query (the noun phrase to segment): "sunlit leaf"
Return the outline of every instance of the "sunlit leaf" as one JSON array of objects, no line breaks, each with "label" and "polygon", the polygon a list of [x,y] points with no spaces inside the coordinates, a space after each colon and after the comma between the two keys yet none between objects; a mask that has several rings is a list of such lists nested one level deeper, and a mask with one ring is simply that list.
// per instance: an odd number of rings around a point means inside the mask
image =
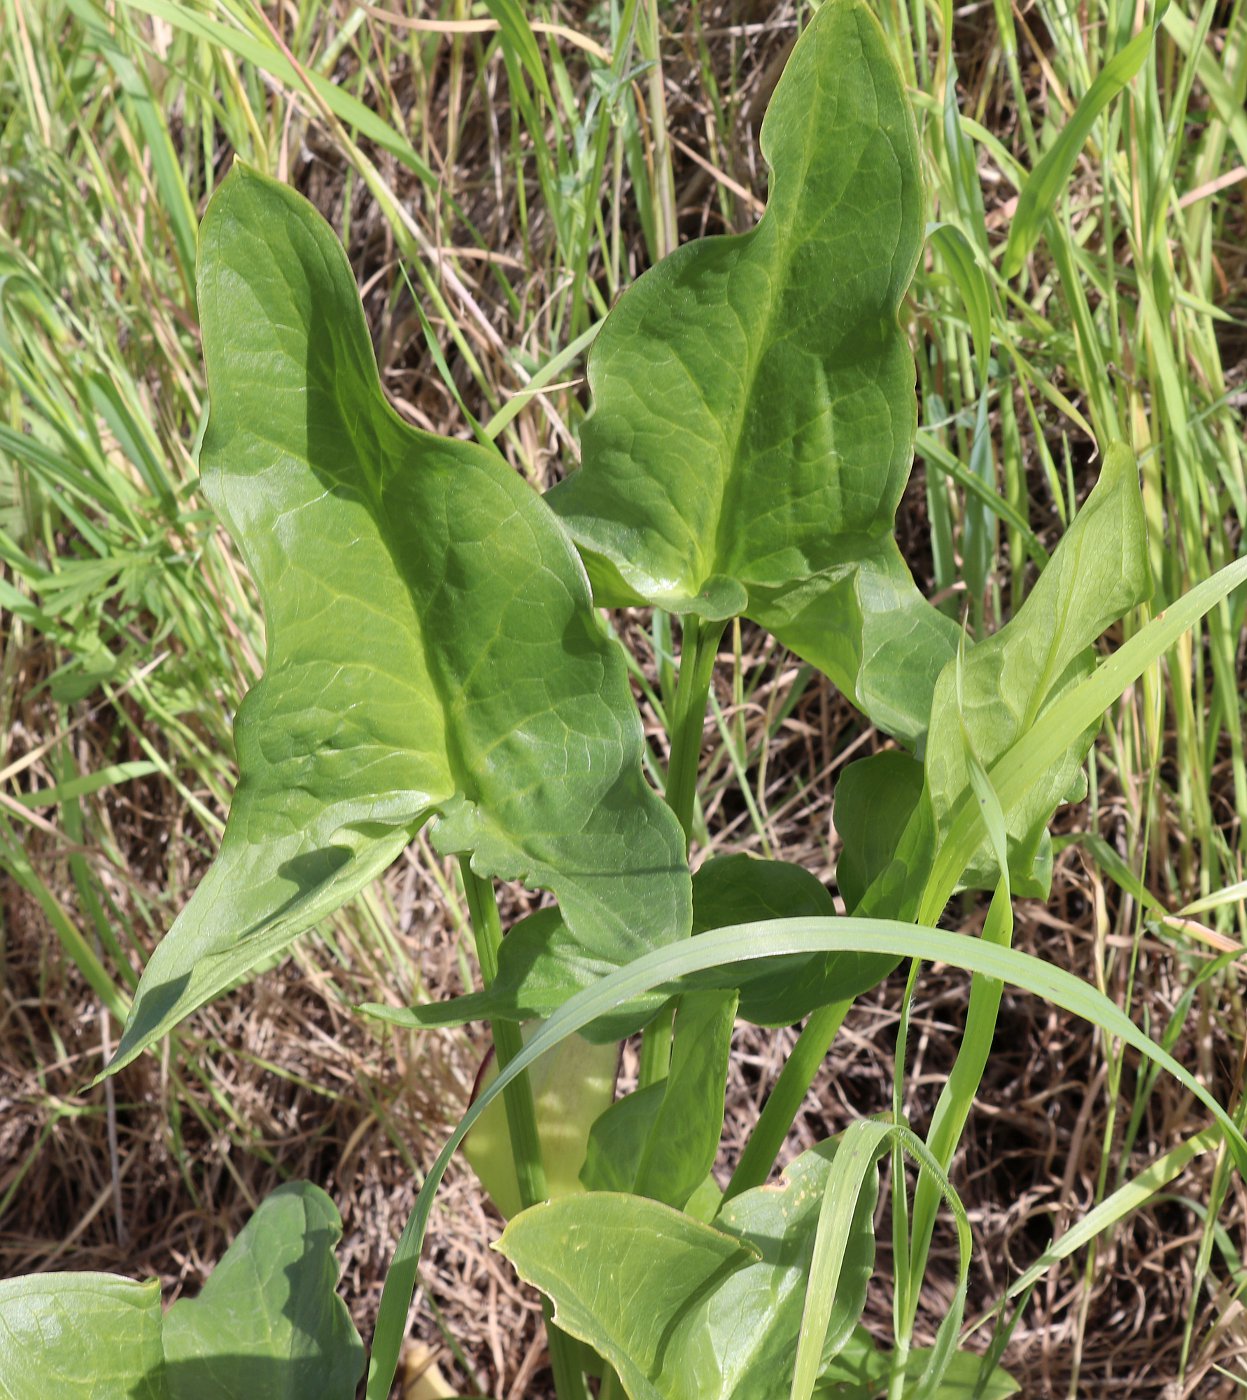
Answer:
[{"label": "sunlit leaf", "polygon": [[725,1090],[737,1002],[735,991],[690,992],[680,999],[676,1012],[669,1071],[664,1079],[617,1100],[592,1126],[582,1179],[590,1190],[630,1191],[683,1209],[693,1192],[704,1183],[716,1158],[723,1126]]},{"label": "sunlit leaf", "polygon": [[32,1275],[0,1282],[0,1392],[9,1400],[45,1400],[52,1395],[68,1400],[94,1400],[103,1393],[139,1400],[170,1400],[163,1371],[160,1290],[156,1280],[139,1283],[110,1274],[79,1272]]},{"label": "sunlit leaf", "polygon": [[917,262],[923,232],[916,134],[900,76],[872,13],[852,0],[830,0],[814,16],[790,56],[763,123],[760,146],[773,175],[767,211],[755,229],[742,235],[701,239],[682,247],[639,279],[620,299],[595,342],[587,367],[594,408],[582,431],[582,467],[548,495],[585,553],[599,603],[652,605],[715,619],[746,613],[823,671],[881,726],[912,743],[924,732],[935,678],[955,646],[956,626],[920,597],[892,538],[893,517],[910,471],[916,422],[913,362],[896,314]]},{"label": "sunlit leaf", "polygon": [[143,974],[114,1068],[343,902],[387,865],[425,821],[437,816],[433,842],[442,853],[471,852],[474,870],[554,891],[576,945],[607,967],[689,931],[690,889],[679,825],[641,777],[642,736],[620,650],[603,632],[575,551],[552,512],[499,457],[483,447],[421,433],[401,421],[383,396],[355,282],[341,247],[324,221],[294,192],[239,165],[216,193],[201,227],[198,294],[211,405],[202,458],[204,490],[243,551],[264,603],[269,643],[265,676],[244,699],[235,724],[240,776],[219,857]]},{"label": "sunlit leaf", "polygon": [[[778,1183],[743,1193],[725,1206],[711,1226],[648,1199],[614,1193],[590,1193],[526,1210],[509,1224],[497,1247],[524,1278],[552,1297],[561,1327],[593,1346],[615,1366],[635,1400],[776,1400],[788,1396],[824,1191],[836,1154],[836,1143],[825,1143],[796,1159]],[[860,1315],[874,1261],[873,1213],[878,1175],[870,1172],[856,1197],[850,1233],[827,1334],[831,1351],[847,1337]]]},{"label": "sunlit leaf", "polygon": [[363,1344],[337,1291],[338,1269],[334,1253],[342,1225],[331,1199],[309,1182],[291,1182],[277,1189],[263,1201],[195,1298],[179,1300],[162,1318],[159,1284],[96,1273],[50,1273],[0,1282],[0,1393],[9,1400],[225,1400],[352,1400],[364,1365]]}]

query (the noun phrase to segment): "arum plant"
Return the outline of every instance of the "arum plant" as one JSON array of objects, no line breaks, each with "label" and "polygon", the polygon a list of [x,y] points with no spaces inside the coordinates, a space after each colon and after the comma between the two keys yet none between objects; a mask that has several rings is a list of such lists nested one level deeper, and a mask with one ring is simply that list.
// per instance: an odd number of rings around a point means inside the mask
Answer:
[{"label": "arum plant", "polygon": [[[922,247],[923,201],[913,116],[879,27],[862,0],[826,0],[796,44],[761,129],[771,200],[753,231],[683,246],[639,279],[607,318],[591,353],[582,464],[542,499],[487,445],[437,438],[403,423],[383,396],[350,266],[327,225],[291,190],[238,165],[215,194],[200,229],[198,296],[211,405],[202,451],[203,488],[255,576],[267,617],[267,668],[236,716],[239,784],[217,862],[149,961],[110,1074],[267,961],[379,873],[426,824],[435,850],[461,862],[482,984],[450,1004],[365,1010],[413,1029],[488,1020],[495,1065],[424,1183],[390,1268],[372,1345],[368,1397],[384,1400],[395,1373],[433,1197],[451,1154],[462,1142],[509,1223],[497,1247],[545,1297],[557,1393],[654,1400],[1006,1395],[1017,1389],[1005,1372],[959,1347],[972,1239],[948,1169],[981,1078],[1005,981],[1085,1017],[1166,1068],[1211,1112],[1241,1170],[1247,1145],[1225,1109],[1103,996],[1068,973],[1010,948],[1012,895],[1047,893],[1052,813],[1074,794],[1100,715],[1176,638],[1247,576],[1247,560],[1229,566],[1097,664],[1097,639],[1146,596],[1146,545],[1136,466],[1126,449],[1108,445],[1099,480],[1016,617],[977,645],[920,594],[896,546],[893,520],[911,465],[916,424],[913,360],[897,316]],[[822,672],[899,747],[846,767],[836,790],[841,917],[828,889],[798,865],[729,854],[688,865],[701,735],[718,639],[732,618],[749,617]],[[801,1155],[768,1185],[795,1114],[852,1001],[904,960],[938,959],[973,975],[965,1040],[924,1142],[901,1113],[902,1036],[894,1108]],[[664,796],[647,786],[625,658],[597,609],[628,605],[658,608],[677,620],[682,645]],[[764,1027],[805,1025],[730,1183],[715,1177],[733,1025],[742,1019]],[[874,1269],[879,1162],[892,1153],[895,1345],[881,1349],[859,1323]],[[960,1259],[953,1301],[930,1348],[910,1345],[933,1221],[942,1206],[956,1225]],[[994,891],[982,939],[935,928],[958,887]],[[518,881],[552,899],[503,935],[494,881]],[[639,1087],[615,1097],[616,1043],[644,1030]],[[89,1344],[68,1331],[45,1346],[49,1367]]]}]

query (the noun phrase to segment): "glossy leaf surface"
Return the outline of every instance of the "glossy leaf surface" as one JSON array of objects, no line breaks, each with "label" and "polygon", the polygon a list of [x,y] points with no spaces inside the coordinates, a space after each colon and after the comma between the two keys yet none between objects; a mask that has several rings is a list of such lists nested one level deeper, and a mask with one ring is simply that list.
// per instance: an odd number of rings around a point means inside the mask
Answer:
[{"label": "glossy leaf surface", "polygon": [[[512,1221],[497,1246],[522,1276],[552,1297],[560,1324],[611,1360],[634,1400],[777,1400],[788,1395],[819,1216],[836,1146],[828,1142],[798,1157],[777,1184],[746,1192],[727,1204],[710,1227],[646,1198],[595,1192],[528,1210]],[[859,1318],[874,1260],[873,1210],[878,1182],[873,1171],[860,1193],[827,1335],[829,1353],[847,1338]]]},{"label": "glossy leaf surface", "polygon": [[308,1182],[283,1185],[264,1200],[222,1259],[197,1298],[180,1300],[162,1317],[159,1285],[96,1273],[49,1273],[0,1283],[0,1395],[15,1400],[177,1400],[351,1400],[364,1365],[363,1345],[337,1292],[338,1270],[334,1252],[342,1225],[330,1197]]},{"label": "glossy leaf surface", "polygon": [[702,239],[682,247],[638,280],[620,299],[596,340],[587,369],[594,404],[582,435],[582,467],[548,495],[585,553],[599,603],[643,603],[718,619],[746,613],[824,671],[879,724],[911,743],[925,730],[933,682],[955,646],[956,627],[920,597],[891,537],[895,512],[911,466],[916,419],[913,361],[896,316],[916,264],[923,230],[916,135],[902,84],[876,20],[858,0],[830,0],[814,16],[790,56],[762,126],[761,149],[772,172],[769,206],[756,228],[742,235]]},{"label": "glossy leaf surface", "polygon": [[442,853],[472,852],[474,870],[554,891],[576,944],[609,967],[689,931],[690,891],[678,824],[641,778],[642,737],[621,653],[600,627],[579,559],[555,516],[499,457],[478,445],[437,438],[405,425],[385,400],[351,269],[332,231],[298,194],[239,165],[215,194],[201,229],[198,294],[212,411],[202,451],[203,488],[245,555],[264,603],[269,642],[265,674],[241,705],[235,726],[240,776],[219,858],[147,967],[115,1064],[124,1062],[351,895],[389,863],[423,822],[437,815],[434,843]]}]

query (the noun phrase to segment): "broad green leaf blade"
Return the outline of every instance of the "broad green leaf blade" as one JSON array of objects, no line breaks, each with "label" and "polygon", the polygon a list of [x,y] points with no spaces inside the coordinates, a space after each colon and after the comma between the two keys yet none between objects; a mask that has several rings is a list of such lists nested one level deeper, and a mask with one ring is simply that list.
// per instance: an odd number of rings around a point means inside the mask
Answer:
[{"label": "broad green leaf blade", "polygon": [[603,632],[575,551],[549,509],[491,450],[418,432],[400,421],[383,395],[351,269],[328,225],[294,192],[238,165],[214,196],[201,229],[198,289],[211,408],[202,454],[204,489],[244,553],[264,603],[268,634],[267,672],[241,705],[235,726],[240,778],[218,860],[146,968],[113,1069],[343,902],[391,861],[422,823],[437,814],[434,843],[442,853],[471,852],[475,871],[554,891],[576,945],[609,967],[689,930],[692,900],[679,825],[641,777],[642,736],[620,650]]},{"label": "broad green leaf blade", "polygon": [[7,1400],[98,1400],[105,1396],[128,1400],[172,1400],[165,1380],[161,1332],[162,1321],[159,1284],[155,1279],[140,1283],[109,1274],[85,1272],[35,1275],[0,1282],[0,1394]]},{"label": "broad green leaf blade", "polygon": [[896,317],[922,244],[922,198],[915,131],[901,79],[876,21],[860,0],[828,0],[798,40],[766,114],[760,144],[773,176],[767,211],[757,227],[744,235],[703,239],[680,248],[632,285],[606,320],[588,361],[593,410],[583,428],[581,468],[548,495],[585,554],[601,604],[645,603],[718,620],[745,612],[827,673],[879,723],[912,742],[924,730],[934,678],[952,652],[955,627],[922,600],[891,539],[893,517],[911,467],[916,418],[913,361]]},{"label": "broad green leaf blade", "polygon": [[[960,699],[956,661],[945,668],[936,687],[925,758],[926,790],[936,822],[937,840],[942,842],[971,786],[961,725],[985,769],[991,767],[1018,739],[1032,730],[1042,713],[1094,669],[1093,643],[1113,622],[1148,596],[1151,578],[1137,465],[1130,449],[1116,443],[1108,448],[1101,476],[1018,613],[1008,624],[970,650],[961,662]],[[1015,893],[1045,895],[1051,862],[1045,859],[1048,820],[1074,784],[1096,730],[1092,727],[1071,733],[1059,760],[1034,776],[1024,799],[1006,809],[1010,875]],[[1000,872],[989,842],[983,844],[960,879],[974,888],[994,888]]]},{"label": "broad green leaf blade", "polygon": [[[585,1160],[591,1128],[612,1105],[620,1050],[615,1043],[591,1044],[580,1036],[571,1036],[538,1062],[528,1077],[534,1108],[548,1194],[551,1199],[583,1190],[579,1177]],[[494,1102],[464,1143],[464,1155],[504,1219],[510,1219],[523,1208],[504,1102]],[[498,1073],[492,1049],[488,1066],[478,1077],[477,1093],[486,1089]]]},{"label": "broad green leaf blade", "polygon": [[[582,1184],[588,1191],[633,1194],[642,1155],[653,1132],[663,1101],[667,1085],[665,1079],[640,1088],[617,1100],[592,1124],[581,1176]],[[687,1199],[678,1202],[670,1199],[670,1193],[647,1193],[653,1198],[682,1210],[687,1206]]]},{"label": "broad green leaf blade", "polygon": [[[598,1192],[530,1209],[511,1222],[497,1247],[525,1278],[553,1298],[559,1323],[612,1361],[633,1396],[668,1400],[777,1400],[788,1395],[817,1225],[837,1146],[828,1142],[797,1158],[777,1184],[738,1195],[709,1227],[643,1197]],[[848,1336],[860,1315],[874,1260],[873,1212],[878,1179],[869,1173],[863,1186],[858,1175],[840,1279],[827,1330],[833,1348]],[[677,1278],[686,1286],[680,1293],[670,1286]]]},{"label": "broad green leaf blade", "polygon": [[704,1183],[714,1163],[723,1129],[724,1097],[737,999],[735,991],[688,992],[677,1004],[670,1067],[666,1078],[616,1102],[592,1126],[582,1179],[590,1190],[624,1190],[683,1209],[695,1190]]},{"label": "broad green leaf blade", "polygon": [[513,1218],[495,1247],[510,1260],[522,1277],[552,1299],[560,1328],[588,1343],[614,1366],[633,1400],[665,1400],[672,1392],[664,1386],[662,1372],[667,1330],[696,1310],[698,1300],[728,1272],[747,1264],[756,1256],[739,1239],[647,1198],[617,1193],[598,1192],[537,1205]]},{"label": "broad green leaf blade", "polygon": [[247,1400],[259,1394],[271,1400],[351,1400],[364,1365],[364,1348],[345,1305],[336,1292],[339,1272],[334,1250],[341,1236],[341,1222],[333,1202],[321,1189],[305,1181],[280,1186],[262,1202],[194,1299],[178,1300],[164,1320],[164,1348],[171,1400]]},{"label": "broad green leaf blade", "polygon": [[961,631],[956,624],[928,602],[918,591],[894,540],[889,534],[845,568],[816,577],[804,587],[771,592],[769,605],[752,607],[749,614],[775,634],[789,649],[821,670],[879,727],[911,747],[920,748],[926,731],[935,681],[955,652]]}]

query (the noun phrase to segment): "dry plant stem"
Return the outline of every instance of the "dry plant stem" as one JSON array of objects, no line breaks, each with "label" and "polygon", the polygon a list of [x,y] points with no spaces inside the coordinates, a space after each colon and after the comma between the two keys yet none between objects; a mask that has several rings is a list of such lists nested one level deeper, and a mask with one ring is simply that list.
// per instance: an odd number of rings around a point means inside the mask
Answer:
[{"label": "dry plant stem", "polygon": [[742,1192],[765,1183],[773,1167],[798,1111],[852,1003],[842,1002],[821,1008],[810,1015],[764,1107],[724,1193],[725,1203]]},{"label": "dry plant stem", "polygon": [[[548,1193],[530,1084],[527,1074],[522,1074],[504,1092],[503,1097],[522,1205],[527,1208],[547,1199]],[[499,951],[502,937],[500,918],[492,882],[472,872],[468,856],[461,856],[460,863],[483,983],[488,989],[497,975]],[[585,1385],[573,1342],[553,1324],[549,1299],[541,1299],[558,1400],[586,1400]],[[518,1024],[500,1020],[490,1024],[499,1070],[505,1067],[523,1048]]]},{"label": "dry plant stem", "polygon": [[[682,619],[681,665],[670,720],[671,748],[665,797],[684,831],[686,843],[691,839],[703,729],[710,686],[720,638],[726,626],[726,621],[705,621],[690,613]],[[669,1068],[674,1006],[667,1006],[644,1031],[640,1062],[640,1084],[642,1088],[665,1078]]]}]

